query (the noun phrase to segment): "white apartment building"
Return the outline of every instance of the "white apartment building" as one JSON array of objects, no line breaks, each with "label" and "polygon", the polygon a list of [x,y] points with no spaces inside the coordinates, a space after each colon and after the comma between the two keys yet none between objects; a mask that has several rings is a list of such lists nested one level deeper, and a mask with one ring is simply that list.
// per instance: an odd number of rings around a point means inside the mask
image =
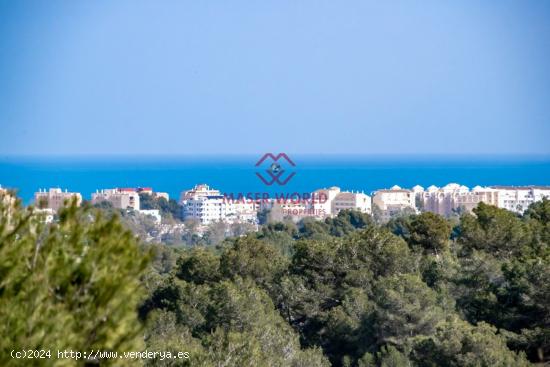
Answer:
[{"label": "white apartment building", "polygon": [[180,203],[186,200],[200,198],[198,197],[213,196],[219,196],[221,195],[220,191],[215,189],[211,189],[207,184],[197,184],[193,189],[181,192],[180,197]]},{"label": "white apartment building", "polygon": [[132,209],[138,211],[140,210],[140,203],[139,194],[136,189],[130,188],[115,188],[113,189],[106,189],[100,190],[92,194],[92,204],[97,204],[105,201],[111,203],[114,208],[121,209]]},{"label": "white apartment building", "polygon": [[491,186],[491,189],[498,191],[498,201],[497,206],[517,213],[522,213],[532,204],[538,201],[542,201],[545,198],[550,199],[550,186]]},{"label": "white apartment building", "polygon": [[39,192],[35,192],[34,197],[35,206],[40,209],[51,209],[56,213],[60,208],[64,206],[65,202],[71,202],[75,197],[78,205],[80,205],[82,201],[82,195],[77,192],[68,192],[67,190],[63,191],[59,188],[50,188],[49,190],[43,189],[39,189]]},{"label": "white apartment building", "polygon": [[357,210],[363,213],[371,214],[371,197],[363,193],[355,192],[341,192],[333,199],[331,211],[332,215],[337,215],[341,210],[352,209]]},{"label": "white apartment building", "polygon": [[373,196],[372,203],[378,207],[381,211],[382,217],[383,220],[387,220],[394,215],[398,214],[404,210],[409,209],[416,212],[415,195],[415,191],[404,189],[396,185],[389,189],[384,189],[376,191]]},{"label": "white apartment building", "polygon": [[180,205],[182,205],[182,210],[183,218],[191,218],[196,220],[203,224],[207,224],[218,221],[230,222],[256,222],[257,216],[256,204],[243,200],[232,200],[221,195],[220,190],[211,189],[207,184],[198,184],[193,189],[182,192],[180,196]]},{"label": "white apartment building", "polygon": [[521,214],[534,202],[540,201],[545,197],[550,199],[550,186],[495,186],[487,187],[475,186],[471,191],[468,187],[452,183],[440,188],[435,186],[431,186],[425,191],[419,189],[419,186],[412,188],[422,205],[422,210],[433,212],[447,217],[458,210],[471,212],[481,202]]},{"label": "white apartment building", "polygon": [[244,223],[244,222],[253,223],[257,223],[257,209],[259,205],[253,202],[233,200],[226,198],[222,196],[224,201],[222,207],[223,211],[222,212],[223,217],[222,220],[231,223],[235,222],[239,222]]},{"label": "white apartment building", "polygon": [[486,204],[491,205],[498,206],[498,200],[499,194],[498,190],[495,190],[487,187],[475,186],[470,192],[465,195],[460,196],[456,198],[456,207],[470,212],[482,202]]},{"label": "white apartment building", "polygon": [[312,206],[315,212],[319,213],[323,216],[331,216],[333,213],[333,203],[336,197],[341,193],[341,189],[339,187],[333,186],[334,187],[319,189],[312,193],[313,200],[312,201]]},{"label": "white apartment building", "polygon": [[223,215],[222,204],[224,199],[219,190],[211,189],[207,184],[198,184],[193,189],[182,192],[180,196],[180,204],[182,207],[182,214],[184,219],[191,218],[196,220],[203,224],[207,224],[212,222],[221,220]]}]

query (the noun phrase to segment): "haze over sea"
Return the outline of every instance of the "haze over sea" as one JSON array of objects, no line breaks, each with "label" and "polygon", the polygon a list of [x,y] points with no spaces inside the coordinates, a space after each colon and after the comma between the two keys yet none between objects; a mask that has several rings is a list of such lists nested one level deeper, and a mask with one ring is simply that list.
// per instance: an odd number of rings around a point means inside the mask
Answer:
[{"label": "haze over sea", "polygon": [[272,195],[276,193],[310,192],[323,187],[338,186],[345,190],[363,191],[368,194],[377,189],[398,185],[407,189],[417,184],[426,188],[430,185],[442,186],[453,181],[471,187],[478,185],[550,185],[550,156],[345,156],[299,155],[291,157],[296,167],[285,167],[281,161],[284,169],[290,169],[297,174],[284,186],[267,186],[254,174],[269,167],[267,160],[261,168],[255,167],[259,156],[178,156],[58,157],[0,157],[0,185],[5,188],[15,188],[26,203],[31,203],[34,192],[41,188],[57,187],[79,192],[88,200],[97,189],[120,187],[151,187],[156,191],[164,191],[177,200],[181,191],[189,189],[199,183],[206,183],[224,193],[268,192]]}]

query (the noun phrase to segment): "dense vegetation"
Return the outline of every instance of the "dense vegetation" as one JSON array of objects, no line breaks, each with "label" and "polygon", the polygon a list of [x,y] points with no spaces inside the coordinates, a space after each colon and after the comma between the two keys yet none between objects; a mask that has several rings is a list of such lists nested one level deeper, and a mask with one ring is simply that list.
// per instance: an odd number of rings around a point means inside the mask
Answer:
[{"label": "dense vegetation", "polygon": [[[430,213],[400,216],[383,225],[374,223],[370,216],[348,210],[324,222],[312,220],[265,224],[258,232],[227,239],[218,246],[199,246],[184,250],[162,245],[140,247],[114,217],[105,218],[90,209],[66,208],[56,225],[45,226],[20,207],[0,212],[0,314],[2,365],[14,362],[4,356],[8,346],[59,346],[117,348],[146,348],[150,350],[190,351],[190,360],[169,361],[190,366],[522,366],[550,360],[550,202],[546,200],[530,207],[523,217],[482,203],[471,213],[451,221]],[[149,266],[142,269],[149,252],[153,256]]]},{"label": "dense vegetation", "polygon": [[17,365],[25,366],[42,365],[74,365],[74,360],[62,361],[43,359],[12,359],[9,353],[13,350],[61,350],[88,351],[93,349],[118,350],[138,350],[145,347],[142,341],[143,326],[139,321],[135,311],[142,299],[140,277],[147,266],[149,256],[139,248],[132,233],[123,227],[116,216],[105,218],[101,212],[78,208],[74,205],[62,211],[56,224],[45,225],[40,215],[34,215],[31,209],[23,209],[19,201],[0,195],[0,366]]}]

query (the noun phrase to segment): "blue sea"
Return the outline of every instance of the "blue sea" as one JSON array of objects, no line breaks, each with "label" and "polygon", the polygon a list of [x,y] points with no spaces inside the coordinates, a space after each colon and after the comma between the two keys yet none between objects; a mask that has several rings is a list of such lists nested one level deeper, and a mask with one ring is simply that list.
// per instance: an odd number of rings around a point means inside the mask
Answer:
[{"label": "blue sea", "polygon": [[41,188],[57,187],[79,192],[88,200],[97,189],[120,187],[151,187],[156,191],[167,191],[172,198],[178,199],[181,191],[189,189],[199,183],[206,183],[224,193],[295,193],[302,193],[325,187],[338,186],[345,190],[363,191],[368,194],[375,190],[396,185],[409,188],[417,184],[426,187],[432,185],[441,186],[453,182],[472,187],[476,185],[550,185],[550,157],[514,156],[313,156],[292,156],[293,166],[282,159],[278,161],[283,172],[278,181],[283,182],[290,174],[295,173],[284,186],[275,182],[268,187],[256,174],[261,174],[267,182],[271,181],[268,170],[273,161],[268,159],[257,167],[258,156],[163,156],[145,157],[141,156],[107,157],[0,157],[0,185],[5,188],[15,188],[27,204],[31,201],[34,192]]}]

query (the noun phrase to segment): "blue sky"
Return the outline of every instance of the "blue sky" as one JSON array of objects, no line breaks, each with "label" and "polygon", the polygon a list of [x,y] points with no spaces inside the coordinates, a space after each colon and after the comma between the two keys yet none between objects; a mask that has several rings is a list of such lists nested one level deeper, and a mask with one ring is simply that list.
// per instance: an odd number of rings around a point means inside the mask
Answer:
[{"label": "blue sky", "polygon": [[407,154],[550,154],[550,2],[540,1],[250,1],[0,1],[0,155],[163,154],[256,154],[267,151],[296,153]]}]

